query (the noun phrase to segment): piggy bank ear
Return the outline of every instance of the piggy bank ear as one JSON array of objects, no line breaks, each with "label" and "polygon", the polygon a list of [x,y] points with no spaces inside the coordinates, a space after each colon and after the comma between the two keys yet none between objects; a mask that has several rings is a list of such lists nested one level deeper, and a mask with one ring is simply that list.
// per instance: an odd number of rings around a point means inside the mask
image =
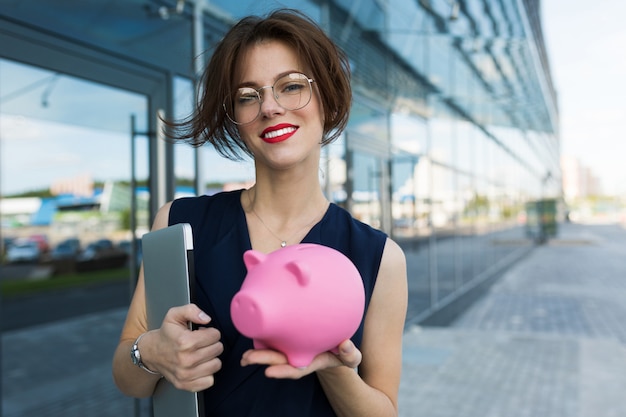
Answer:
[{"label": "piggy bank ear", "polygon": [[253,250],[249,250],[244,253],[243,257],[244,263],[249,271],[250,270],[265,260],[267,256],[264,253]]},{"label": "piggy bank ear", "polygon": [[310,281],[311,277],[311,273],[309,269],[306,264],[301,263],[293,261],[292,262],[288,262],[285,266],[286,269],[293,274],[298,282],[302,286],[306,286]]}]

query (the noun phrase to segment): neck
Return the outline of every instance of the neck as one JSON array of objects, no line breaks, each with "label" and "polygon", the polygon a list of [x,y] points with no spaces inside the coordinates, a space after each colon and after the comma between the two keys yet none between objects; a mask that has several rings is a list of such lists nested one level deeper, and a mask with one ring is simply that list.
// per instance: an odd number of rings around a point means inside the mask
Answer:
[{"label": "neck", "polygon": [[316,191],[304,189],[294,189],[292,194],[282,188],[280,193],[270,188],[266,189],[259,184],[243,192],[242,199],[242,205],[246,213],[250,238],[254,248],[268,253],[273,250],[300,242],[313,226],[320,221],[326,212],[329,203],[324,196],[318,184]]},{"label": "neck", "polygon": [[292,170],[282,172],[274,172],[272,176],[258,174],[256,184],[249,190],[255,210],[265,218],[271,216],[280,218],[286,221],[297,218],[312,212],[318,212],[322,206],[326,206],[328,202],[322,191],[318,176],[318,170],[310,171],[314,174],[299,176]]},{"label": "neck", "polygon": [[327,207],[328,201],[325,197],[320,188],[311,189],[301,188],[295,188],[290,191],[284,190],[266,189],[259,184],[256,184],[244,193],[248,194],[245,196],[244,207],[247,211],[252,209],[258,215],[262,216],[263,220],[267,222],[270,221],[274,224],[281,224],[285,225],[301,223],[302,220],[306,220],[318,214]]}]

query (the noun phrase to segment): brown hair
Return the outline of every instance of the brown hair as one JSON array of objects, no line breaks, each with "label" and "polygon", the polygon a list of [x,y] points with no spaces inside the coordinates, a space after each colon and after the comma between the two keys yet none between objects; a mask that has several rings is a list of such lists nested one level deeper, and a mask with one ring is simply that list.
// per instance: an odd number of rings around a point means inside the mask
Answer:
[{"label": "brown hair", "polygon": [[312,72],[311,76],[315,81],[321,98],[324,115],[324,134],[321,143],[325,145],[335,140],[345,128],[348,120],[351,103],[350,68],[347,57],[332,41],[314,21],[299,11],[290,9],[281,9],[273,12],[264,18],[256,16],[245,17],[233,26],[218,44],[206,68],[203,76],[200,97],[196,110],[189,118],[179,123],[171,122],[166,124],[174,130],[169,136],[178,140],[184,140],[195,146],[200,146],[207,142],[211,143],[221,155],[234,160],[241,160],[240,150],[251,156],[250,152],[241,138],[236,125],[229,121],[222,105],[224,99],[234,87],[237,62],[241,54],[248,47],[261,41],[270,40],[278,40],[292,47],[302,64]]}]

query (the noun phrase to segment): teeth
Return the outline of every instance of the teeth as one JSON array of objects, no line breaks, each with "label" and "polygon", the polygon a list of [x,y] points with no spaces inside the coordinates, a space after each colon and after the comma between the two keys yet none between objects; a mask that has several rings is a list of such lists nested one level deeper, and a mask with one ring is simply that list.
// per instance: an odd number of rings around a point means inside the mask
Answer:
[{"label": "teeth", "polygon": [[297,129],[294,127],[289,127],[285,128],[274,131],[269,132],[264,135],[265,138],[270,139],[295,131]]}]

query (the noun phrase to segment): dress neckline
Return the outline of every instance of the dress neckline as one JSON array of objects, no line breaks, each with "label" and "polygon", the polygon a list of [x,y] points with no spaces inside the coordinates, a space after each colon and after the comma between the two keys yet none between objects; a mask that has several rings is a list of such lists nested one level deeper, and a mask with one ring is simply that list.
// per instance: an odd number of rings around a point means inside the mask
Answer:
[{"label": "dress neckline", "polygon": [[[334,210],[335,203],[329,201],[328,207],[319,221],[313,224],[299,243],[314,243],[313,241],[319,240],[319,236],[320,228],[330,215],[331,209]],[[241,195],[245,189],[240,189],[237,194],[238,196],[237,201],[239,210],[240,224],[243,233],[245,234],[247,250],[252,248],[249,229],[246,219],[246,215],[241,202]],[[313,236],[315,232],[318,232],[318,237],[316,240]]]}]

